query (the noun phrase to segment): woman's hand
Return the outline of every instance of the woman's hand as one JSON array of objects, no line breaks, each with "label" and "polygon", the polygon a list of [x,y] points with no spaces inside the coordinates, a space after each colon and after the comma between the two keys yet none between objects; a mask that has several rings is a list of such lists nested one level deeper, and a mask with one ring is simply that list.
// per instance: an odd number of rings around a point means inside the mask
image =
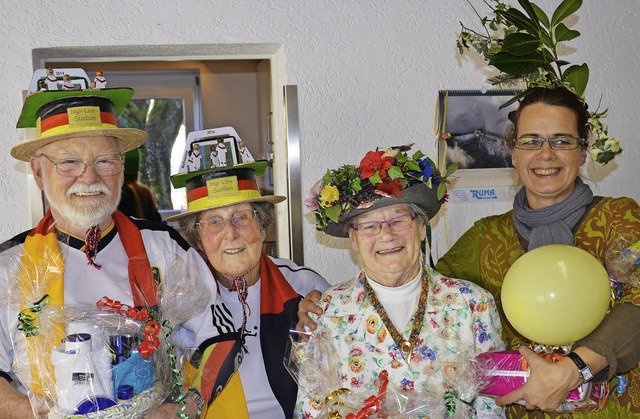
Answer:
[{"label": "woman's hand", "polygon": [[308,313],[313,313],[319,316],[323,313],[323,309],[314,303],[319,301],[321,297],[321,291],[313,290],[302,300],[300,301],[298,311],[298,322],[296,325],[296,330],[301,331],[305,331],[305,325],[309,330],[313,331],[317,328],[317,324],[309,317]]},{"label": "woman's hand", "polygon": [[582,379],[576,366],[570,358],[564,358],[557,362],[552,362],[543,358],[527,347],[521,346],[518,350],[527,361],[530,368],[530,375],[526,383],[521,387],[497,399],[496,402],[501,405],[507,405],[523,399],[528,410],[539,409],[546,411],[555,411],[566,399],[569,392],[582,384]]}]

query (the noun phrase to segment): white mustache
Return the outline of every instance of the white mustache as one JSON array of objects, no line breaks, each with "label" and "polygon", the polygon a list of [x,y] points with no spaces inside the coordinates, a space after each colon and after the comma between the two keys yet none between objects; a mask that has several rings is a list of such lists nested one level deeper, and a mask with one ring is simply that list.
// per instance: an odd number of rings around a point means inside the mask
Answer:
[{"label": "white mustache", "polygon": [[95,183],[88,185],[79,183],[75,183],[66,191],[66,195],[69,197],[73,195],[81,195],[101,193],[105,194],[106,196],[110,196],[111,193],[107,186],[102,183]]}]

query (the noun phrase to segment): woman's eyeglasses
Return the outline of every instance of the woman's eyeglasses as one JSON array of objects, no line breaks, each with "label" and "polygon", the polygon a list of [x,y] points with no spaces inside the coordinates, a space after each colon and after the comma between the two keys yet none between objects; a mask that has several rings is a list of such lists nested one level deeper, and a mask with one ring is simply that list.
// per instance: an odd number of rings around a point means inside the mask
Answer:
[{"label": "woman's eyeglasses", "polygon": [[577,138],[570,135],[562,135],[552,138],[545,138],[533,135],[524,135],[515,139],[515,148],[526,150],[537,150],[541,149],[544,142],[548,142],[551,148],[555,150],[571,150],[586,145],[586,140],[582,138]]},{"label": "woman's eyeglasses", "polygon": [[358,223],[352,223],[351,227],[363,236],[377,236],[382,230],[383,225],[388,225],[391,230],[395,232],[405,230],[410,227],[416,216],[412,213],[401,215],[387,220]]},{"label": "woman's eyeglasses", "polygon": [[[88,163],[80,159],[66,158],[55,160],[44,154],[40,154],[35,157],[44,157],[54,165],[58,174],[63,177],[76,178],[81,176],[85,173]],[[93,164],[94,171],[101,177],[110,177],[120,174],[124,168],[124,159],[122,155],[117,158],[98,158]]]},{"label": "woman's eyeglasses", "polygon": [[218,233],[223,230],[227,222],[231,221],[231,224],[237,228],[249,227],[256,217],[257,211],[255,210],[243,210],[245,211],[240,211],[233,214],[230,219],[226,220],[221,217],[215,217],[197,222],[194,224],[204,232],[209,233]]}]

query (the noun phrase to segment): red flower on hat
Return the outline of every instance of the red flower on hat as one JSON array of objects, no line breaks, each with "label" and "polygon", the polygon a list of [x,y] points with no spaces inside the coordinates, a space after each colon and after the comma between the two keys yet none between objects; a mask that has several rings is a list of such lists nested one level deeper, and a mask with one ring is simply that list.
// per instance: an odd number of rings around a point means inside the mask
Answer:
[{"label": "red flower on hat", "polygon": [[388,179],[385,181],[376,185],[377,189],[395,197],[401,197],[403,189],[403,185],[401,179],[397,178],[392,180]]},{"label": "red flower on hat", "polygon": [[394,158],[388,155],[384,157],[385,151],[368,151],[360,163],[359,168],[361,172],[361,178],[366,179],[370,178],[379,172],[379,177],[383,180],[387,178],[387,171],[393,164]]}]

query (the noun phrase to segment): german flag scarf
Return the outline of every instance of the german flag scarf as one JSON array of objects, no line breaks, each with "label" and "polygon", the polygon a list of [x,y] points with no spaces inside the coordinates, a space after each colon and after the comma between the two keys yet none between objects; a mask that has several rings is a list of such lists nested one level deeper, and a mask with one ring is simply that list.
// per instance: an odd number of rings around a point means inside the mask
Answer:
[{"label": "german flag scarf", "polygon": [[[297,321],[297,309],[301,296],[294,291],[285,278],[280,270],[268,256],[263,253],[260,259],[260,276],[261,282],[260,295],[260,342],[269,384],[286,417],[292,417],[295,405],[297,393],[297,386],[284,367],[283,360],[290,329]],[[248,413],[239,373],[235,373],[228,386],[216,399],[207,412],[206,419],[219,418],[248,418]]]},{"label": "german flag scarf", "polygon": [[[60,249],[52,215],[49,210],[37,227],[30,231],[25,240],[18,273],[18,283],[20,290],[20,306],[23,314],[38,301],[48,294],[48,305],[60,310],[64,305],[64,257]],[[129,278],[134,304],[140,307],[155,308],[157,304],[156,286],[140,231],[125,215],[118,211],[113,216],[117,230],[126,253],[129,258]],[[50,357],[51,352],[65,336],[65,325],[62,319],[54,318],[51,325],[47,325],[47,332],[28,336],[25,338],[30,367],[33,394],[55,399],[55,380]],[[33,326],[38,327],[41,321],[35,315]]]}]

